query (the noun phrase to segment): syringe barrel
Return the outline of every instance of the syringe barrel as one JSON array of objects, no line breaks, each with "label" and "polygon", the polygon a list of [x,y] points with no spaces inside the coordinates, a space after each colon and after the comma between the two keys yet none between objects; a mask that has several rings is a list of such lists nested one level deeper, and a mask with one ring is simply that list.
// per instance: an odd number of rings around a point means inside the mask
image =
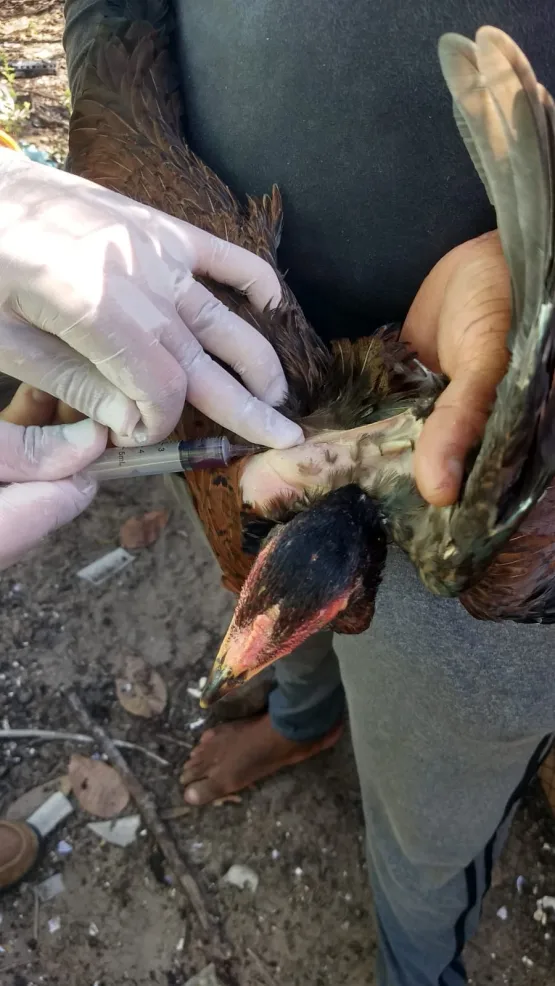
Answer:
[{"label": "syringe barrel", "polygon": [[99,481],[153,475],[157,475],[204,469],[227,465],[230,459],[230,445],[226,437],[217,437],[179,442],[161,442],[155,445],[129,448],[114,448],[108,450],[86,469],[87,474]]}]

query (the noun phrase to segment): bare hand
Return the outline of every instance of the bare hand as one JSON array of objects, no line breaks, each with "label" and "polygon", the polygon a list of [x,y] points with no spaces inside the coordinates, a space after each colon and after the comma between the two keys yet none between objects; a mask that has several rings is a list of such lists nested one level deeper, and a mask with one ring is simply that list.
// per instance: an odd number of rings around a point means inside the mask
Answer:
[{"label": "bare hand", "polygon": [[504,374],[508,360],[506,343],[511,311],[510,278],[497,233],[493,232],[462,244],[443,257],[425,279],[411,307],[404,325],[402,336],[414,349],[423,363],[431,369],[445,373],[451,381],[438,400],[432,413],[426,422],[415,451],[415,476],[420,492],[429,502],[439,506],[451,504],[456,500],[461,484],[465,456],[474,443],[482,436],[497,386]]}]

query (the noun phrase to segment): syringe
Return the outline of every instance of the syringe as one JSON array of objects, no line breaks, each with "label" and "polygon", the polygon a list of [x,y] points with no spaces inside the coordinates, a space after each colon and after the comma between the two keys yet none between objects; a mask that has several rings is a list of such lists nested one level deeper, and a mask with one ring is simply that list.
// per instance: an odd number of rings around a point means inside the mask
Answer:
[{"label": "syringe", "polygon": [[155,445],[138,447],[112,448],[103,453],[97,460],[87,467],[85,471],[97,481],[209,469],[225,466],[234,459],[264,450],[262,446],[252,445],[232,445],[226,436],[205,438],[188,441],[162,442]]}]

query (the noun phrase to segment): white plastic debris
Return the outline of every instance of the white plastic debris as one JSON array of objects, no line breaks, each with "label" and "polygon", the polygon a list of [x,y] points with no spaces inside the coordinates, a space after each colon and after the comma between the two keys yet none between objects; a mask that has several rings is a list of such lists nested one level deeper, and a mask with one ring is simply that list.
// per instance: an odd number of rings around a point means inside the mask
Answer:
[{"label": "white plastic debris", "polygon": [[497,910],[497,915],[500,919],[504,921],[507,920],[508,916],[508,911],[507,907],[503,906]]},{"label": "white plastic debris", "polygon": [[201,689],[194,687],[187,687],[187,692],[192,698],[196,699],[200,699],[202,693]]},{"label": "white plastic debris", "polygon": [[195,730],[199,728],[204,724],[206,718],[202,717],[198,719],[189,724],[189,729],[191,730]]},{"label": "white plastic debris", "polygon": [[103,840],[110,843],[118,846],[124,848],[133,843],[136,838],[140,823],[140,816],[137,814],[107,821],[88,823],[87,827]]},{"label": "white plastic debris", "polygon": [[0,946],[0,954],[6,954],[6,951],[4,947],[2,946]]},{"label": "white plastic debris", "polygon": [[48,927],[50,934],[53,934],[60,930],[61,926],[61,920],[59,916],[55,916],[57,917],[51,918],[48,922]]},{"label": "white plastic debris", "polygon": [[527,956],[523,956],[522,958],[522,962],[527,968],[531,968],[534,964],[534,962]]},{"label": "white plastic debris", "polygon": [[526,879],[522,876],[518,875],[516,882],[516,888],[519,895],[522,894],[523,891],[526,884]]},{"label": "white plastic debris", "polygon": [[89,582],[94,585],[99,585],[111,577],[119,573],[135,560],[135,556],[132,555],[123,548],[118,548],[109,552],[77,572],[77,577]]},{"label": "white plastic debris", "polygon": [[538,907],[540,907],[545,911],[555,911],[555,897],[547,895],[537,901]]},{"label": "white plastic debris", "polygon": [[295,876],[298,877],[302,876],[303,875],[303,871],[301,867],[296,867],[294,871]]},{"label": "white plastic debris", "polygon": [[271,854],[271,856],[272,860],[276,860],[280,858],[280,851],[277,849],[272,849]]},{"label": "white plastic debris", "polygon": [[43,837],[47,835],[59,824],[66,818],[73,813],[74,809],[71,803],[65,795],[60,792],[56,792],[49,797],[27,820],[28,824],[32,825]]},{"label": "white plastic debris", "polygon": [[63,839],[58,842],[56,849],[57,854],[61,856],[66,856],[72,853],[73,849],[70,843]]},{"label": "white plastic debris", "polygon": [[198,684],[198,688],[202,691],[205,687],[207,683],[207,679],[208,680],[206,676],[203,676],[199,679]]},{"label": "white plastic debris", "polygon": [[98,937],[99,933],[99,929],[95,922],[91,922],[89,926],[88,933],[90,937]]},{"label": "white plastic debris", "polygon": [[39,884],[36,888],[36,893],[40,901],[44,903],[54,898],[65,891],[65,885],[61,873],[56,873]]},{"label": "white plastic debris", "polygon": [[178,952],[182,952],[184,948],[185,942],[185,938],[183,937],[181,938],[180,938],[176,946],[176,951]]},{"label": "white plastic debris", "polygon": [[210,964],[197,974],[185,982],[185,986],[222,986],[216,975],[216,970],[214,964]]},{"label": "white plastic debris", "polygon": [[246,887],[254,893],[257,889],[259,882],[259,876],[249,867],[242,864],[233,864],[224,876],[223,881],[242,889]]}]

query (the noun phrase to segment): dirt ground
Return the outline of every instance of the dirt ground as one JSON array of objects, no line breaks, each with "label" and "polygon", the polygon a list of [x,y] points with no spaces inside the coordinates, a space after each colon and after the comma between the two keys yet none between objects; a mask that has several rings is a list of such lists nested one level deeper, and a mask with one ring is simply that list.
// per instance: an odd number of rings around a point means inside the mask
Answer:
[{"label": "dirt ground", "polygon": [[[333,751],[244,793],[240,802],[191,811],[168,825],[205,896],[213,923],[205,935],[187,902],[166,878],[155,844],[144,830],[126,850],[103,843],[86,827],[91,818],[78,808],[48,841],[47,852],[32,878],[0,901],[0,986],[148,986],[184,986],[190,977],[214,961],[220,986],[372,986],[375,934],[365,870],[361,806],[348,736]],[[219,586],[218,572],[202,543],[157,478],[104,488],[89,512],[0,578],[0,719],[4,727],[82,731],[62,693],[75,685],[92,715],[112,736],[134,741],[168,759],[169,767],[154,766],[141,752],[125,753],[133,770],[154,796],[159,811],[181,805],[178,772],[201,727],[198,703],[187,691],[207,671],[231,609],[231,598]],[[543,926],[534,919],[537,897],[555,894],[555,823],[536,784],[521,807],[485,906],[481,928],[465,956],[473,984],[553,986],[555,982],[555,914]],[[69,106],[61,45],[62,5],[59,1],[3,2],[0,16],[3,55],[7,58],[54,58],[59,66],[57,76],[14,82],[18,96],[31,105],[19,137],[63,156]],[[23,791],[65,772],[71,753],[95,751],[71,742],[29,741],[0,744],[0,815]],[[170,523],[155,546],[138,552],[128,569],[96,588],[76,577],[80,568],[118,545],[119,526],[132,515],[167,506],[171,511]],[[169,688],[169,705],[161,718],[147,722],[127,715],[115,698],[114,679],[127,655],[140,655],[160,671]],[[221,883],[231,863],[248,864],[260,878],[256,893]],[[33,887],[52,873],[62,873],[66,892],[35,910]],[[55,851],[60,838],[72,845],[70,856]],[[49,921],[59,918],[59,930],[50,932]]]}]

